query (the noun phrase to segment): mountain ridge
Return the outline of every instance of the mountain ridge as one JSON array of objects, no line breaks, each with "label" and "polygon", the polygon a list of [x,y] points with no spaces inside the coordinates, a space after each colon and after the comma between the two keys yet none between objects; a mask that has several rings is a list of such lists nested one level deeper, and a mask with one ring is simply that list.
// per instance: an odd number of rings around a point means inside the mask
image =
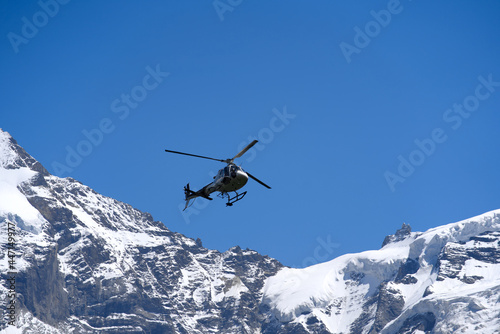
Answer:
[{"label": "mountain ridge", "polygon": [[[410,226],[405,224],[393,235],[386,237],[380,249],[340,256],[330,261],[299,269],[285,267],[278,261],[255,251],[235,246],[224,252],[204,248],[201,242],[171,231],[161,222],[127,204],[102,195],[72,178],[60,178],[52,175],[7,133],[0,129],[0,271],[3,282],[7,282],[9,270],[7,226],[15,226],[16,257],[14,262],[17,327],[0,322],[0,331],[8,333],[289,333],[404,333],[408,334],[464,332],[500,333],[500,210],[491,211],[481,215],[421,232],[412,232]],[[8,286],[0,284],[0,317],[8,318]]]},{"label": "mountain ridge", "polygon": [[[150,214],[141,212],[127,204],[101,195],[72,178],[58,178],[47,173],[6,133],[0,130],[0,164],[3,175],[0,184],[9,184],[1,198],[15,197],[16,202],[0,206],[0,223],[3,232],[8,223],[16,225],[17,237],[16,282],[18,322],[20,331],[37,333],[43,330],[52,333],[63,333],[74,331],[81,333],[105,332],[136,333],[148,332],[211,333],[234,333],[234,327],[251,328],[258,326],[258,309],[261,287],[265,278],[278,270],[282,265],[277,261],[254,251],[234,247],[224,253],[204,248],[200,242],[171,231],[160,222],[154,221]],[[3,279],[7,271],[5,243],[2,239],[1,268]],[[1,300],[6,300],[7,289],[0,287]],[[238,313],[246,313],[246,317],[237,317]],[[3,329],[14,330],[3,324]]]},{"label": "mountain ridge", "polygon": [[[449,333],[451,327],[469,330],[481,330],[481,322],[490,323],[483,333],[492,333],[500,329],[500,322],[497,317],[500,307],[493,301],[500,296],[494,293],[491,299],[479,296],[486,290],[500,291],[500,210],[495,210],[472,218],[430,229],[425,232],[409,232],[405,224],[381,249],[344,255],[330,261],[303,269],[286,268],[269,278],[264,289],[263,303],[267,304],[279,323],[296,322],[306,324],[312,316],[326,326],[327,330],[333,333],[413,333],[418,330],[435,333]],[[458,318],[444,317],[443,305],[448,305],[442,300],[453,301],[450,305],[466,301],[472,306],[463,310]],[[468,318],[469,322],[464,322],[460,317]],[[488,305],[479,308],[473,305]],[[408,327],[408,331],[401,330]]]}]

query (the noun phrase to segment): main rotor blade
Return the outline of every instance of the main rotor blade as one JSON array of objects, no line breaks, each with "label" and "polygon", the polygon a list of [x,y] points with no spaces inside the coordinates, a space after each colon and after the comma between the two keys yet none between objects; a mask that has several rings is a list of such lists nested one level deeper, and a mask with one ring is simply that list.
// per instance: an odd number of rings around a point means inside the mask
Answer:
[{"label": "main rotor blade", "polygon": [[254,140],[241,151],[235,156],[230,160],[233,161],[235,159],[240,157],[245,153],[253,146],[258,142],[258,140]]},{"label": "main rotor blade", "polygon": [[267,185],[252,175],[246,171],[244,172],[251,178],[262,185],[269,189],[271,189],[271,187]]},{"label": "main rotor blade", "polygon": [[166,152],[179,154],[184,155],[196,157],[207,159],[223,162],[226,162],[226,160],[218,159],[204,156],[192,154],[181,152],[176,151],[168,150],[165,149]]}]

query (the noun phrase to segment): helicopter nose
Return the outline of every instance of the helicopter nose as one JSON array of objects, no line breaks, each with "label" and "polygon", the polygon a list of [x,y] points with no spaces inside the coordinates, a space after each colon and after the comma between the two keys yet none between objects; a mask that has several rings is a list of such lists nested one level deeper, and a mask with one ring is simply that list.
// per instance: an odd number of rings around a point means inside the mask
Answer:
[{"label": "helicopter nose", "polygon": [[244,172],[238,169],[236,177],[241,187],[247,183],[248,179],[248,175]]}]

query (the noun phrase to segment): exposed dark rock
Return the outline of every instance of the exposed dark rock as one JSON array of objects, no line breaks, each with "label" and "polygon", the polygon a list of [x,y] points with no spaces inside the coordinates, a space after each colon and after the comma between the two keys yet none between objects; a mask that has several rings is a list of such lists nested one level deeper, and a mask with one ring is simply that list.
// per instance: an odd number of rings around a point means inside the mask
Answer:
[{"label": "exposed dark rock", "polygon": [[462,278],[460,280],[465,283],[469,284],[473,284],[477,281],[483,279],[483,277],[482,276],[478,276],[475,275],[471,276],[465,276]]},{"label": "exposed dark rock", "polygon": [[411,226],[407,224],[403,223],[401,228],[397,230],[395,234],[386,236],[382,244],[382,248],[383,247],[388,244],[394,242],[398,242],[403,240],[407,238],[407,237],[411,235]]},{"label": "exposed dark rock", "polygon": [[197,246],[199,247],[203,247],[202,242],[203,241],[199,238],[197,238],[196,241],[195,240]]},{"label": "exposed dark rock", "polygon": [[383,283],[380,288],[377,298],[377,308],[375,316],[375,321],[372,327],[369,332],[370,334],[375,333],[379,333],[384,327],[387,323],[393,320],[400,315],[402,310],[404,306],[404,299],[399,290],[392,287],[388,284]]},{"label": "exposed dark rock", "polygon": [[47,324],[56,325],[58,322],[66,320],[69,315],[69,303],[68,294],[64,289],[64,276],[59,272],[57,256],[54,246],[49,248],[44,248],[36,249],[34,256],[30,258],[33,264],[30,270],[20,272],[16,278],[17,284],[16,289],[18,294],[22,296],[24,306],[36,317]]},{"label": "exposed dark rock", "polygon": [[430,333],[434,327],[436,322],[436,318],[433,312],[429,312],[418,314],[406,319],[403,324],[403,325],[398,332],[398,334],[403,334],[414,333],[418,330],[426,333]]},{"label": "exposed dark rock", "polygon": [[425,290],[423,296],[424,297],[425,297],[432,294],[433,292],[431,287],[429,285]]},{"label": "exposed dark rock", "polygon": [[398,271],[398,273],[395,279],[396,283],[397,282],[402,280],[409,275],[416,273],[420,267],[418,260],[411,259],[407,259],[400,267]]},{"label": "exposed dark rock", "polygon": [[407,284],[414,284],[418,282],[417,278],[411,275],[407,275],[398,281],[398,283]]},{"label": "exposed dark rock", "polygon": [[500,248],[497,243],[500,236],[500,232],[485,232],[478,236],[471,237],[467,243],[448,243],[443,249],[439,255],[437,266],[439,270],[437,280],[441,281],[447,278],[455,278],[460,279],[468,284],[472,284],[483,277],[475,276],[459,278],[459,275],[466,261],[472,259],[482,262],[494,264],[500,263]]}]

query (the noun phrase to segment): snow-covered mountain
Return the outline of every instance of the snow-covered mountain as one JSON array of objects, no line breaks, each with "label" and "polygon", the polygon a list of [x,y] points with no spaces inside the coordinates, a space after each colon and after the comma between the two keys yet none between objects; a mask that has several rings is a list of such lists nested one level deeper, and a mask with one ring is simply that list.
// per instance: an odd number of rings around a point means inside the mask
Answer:
[{"label": "snow-covered mountain", "polygon": [[[135,209],[129,205],[101,195],[76,180],[51,176],[45,168],[22,149],[10,135],[0,129],[0,317],[0,332],[12,333],[346,333],[500,333],[500,210],[417,234],[407,225],[385,239],[381,249],[354,254],[346,254],[328,262],[302,269],[285,268],[278,261],[253,251],[234,247],[224,253],[204,248],[200,242],[171,231],[148,214]],[[8,325],[12,275],[15,279],[17,327]],[[15,226],[14,242],[9,244],[8,228]],[[9,247],[15,246],[15,261],[9,263]]]},{"label": "snow-covered mountain", "polygon": [[[224,253],[204,248],[201,243],[169,230],[160,222],[154,221],[150,214],[141,212],[126,204],[101,195],[73,179],[52,176],[34,159],[25,152],[8,133],[0,130],[0,270],[2,283],[0,287],[0,330],[23,333],[254,333],[260,329],[259,307],[262,287],[266,278],[276,273],[282,266],[279,262],[256,252],[235,247]],[[18,331],[7,324],[8,312],[9,274],[7,231],[9,226],[16,226],[15,290],[17,294],[16,306]]]},{"label": "snow-covered mountain", "polygon": [[267,321],[276,333],[301,333],[302,327],[310,333],[456,333],[500,333],[500,209],[473,218],[431,229],[424,233],[412,233],[408,225],[404,225],[395,235],[388,236],[379,250],[343,255],[329,262],[302,269],[283,268],[276,275],[268,279],[264,288],[263,304],[268,306],[271,315]]}]

